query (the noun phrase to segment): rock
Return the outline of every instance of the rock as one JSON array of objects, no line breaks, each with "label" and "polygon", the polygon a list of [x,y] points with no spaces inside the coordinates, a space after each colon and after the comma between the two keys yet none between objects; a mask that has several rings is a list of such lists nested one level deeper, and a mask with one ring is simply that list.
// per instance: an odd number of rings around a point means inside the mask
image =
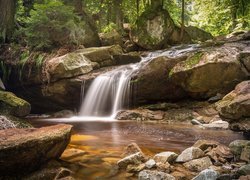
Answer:
[{"label": "rock", "polygon": [[164,111],[171,109],[178,109],[181,107],[177,104],[173,103],[159,103],[155,104],[152,104],[143,106],[143,108],[155,111],[159,110]]},{"label": "rock", "polygon": [[203,124],[202,126],[209,129],[228,129],[229,127],[229,123],[225,121],[221,120],[217,120],[219,121],[215,121],[208,124]]},{"label": "rock", "polygon": [[127,167],[127,166],[131,164],[138,165],[144,162],[145,162],[145,157],[139,152],[134,154],[133,154],[126,157],[118,161],[117,164],[119,167],[119,168],[123,169]]},{"label": "rock", "polygon": [[215,171],[211,169],[206,169],[202,171],[197,175],[197,176],[192,179],[194,180],[216,180],[218,176],[218,173]]},{"label": "rock", "polygon": [[82,156],[86,154],[86,152],[82,150],[73,148],[69,148],[71,149],[66,149],[61,156],[61,159],[65,160],[69,160],[79,156]]},{"label": "rock", "polygon": [[229,174],[221,174],[223,175],[219,175],[216,180],[229,180],[233,179],[231,175]]},{"label": "rock", "polygon": [[248,176],[241,176],[240,175],[239,180],[250,180],[250,175],[246,175]]},{"label": "rock", "polygon": [[69,110],[64,110],[57,112],[51,115],[50,117],[55,118],[69,118],[75,116],[75,113],[73,111]]},{"label": "rock", "polygon": [[101,41],[102,46],[120,45],[121,47],[123,44],[123,43],[121,35],[115,30],[110,32],[105,33],[101,33],[99,34]]},{"label": "rock", "polygon": [[239,44],[228,44],[218,47],[208,48],[194,53],[187,58],[187,60],[177,63],[174,67],[169,74],[171,81],[180,86],[188,93],[190,97],[197,99],[203,99],[212,97],[219,93],[221,94],[225,94],[231,91],[235,86],[235,85],[244,80],[247,79],[247,73],[235,56],[239,55],[240,49],[236,49]]},{"label": "rock", "polygon": [[209,157],[203,157],[203,158],[192,160],[183,164],[183,165],[191,171],[199,172],[204,170],[208,168],[212,165],[212,163]]},{"label": "rock", "polygon": [[177,157],[176,162],[187,162],[194,159],[197,159],[204,156],[205,155],[203,151],[200,149],[196,147],[191,147],[186,149]]},{"label": "rock", "polygon": [[137,88],[137,99],[138,103],[143,102],[143,103],[148,102],[152,102],[172,100],[176,100],[184,98],[186,95],[185,91],[179,86],[174,84],[176,83],[175,82],[170,80],[169,76],[167,75],[171,72],[170,71],[177,63],[186,59],[186,57],[169,58],[162,56],[163,57],[158,57],[152,60],[144,66],[143,67],[139,69],[137,74],[133,79],[133,83]]},{"label": "rock", "polygon": [[148,170],[144,170],[140,172],[138,176],[138,179],[141,180],[175,180],[175,178],[171,175],[163,172],[155,171]]},{"label": "rock", "polygon": [[250,145],[246,146],[243,148],[243,149],[241,153],[240,160],[246,161],[246,162],[250,163]]},{"label": "rock", "polygon": [[217,147],[220,143],[217,142],[212,140],[199,140],[192,146],[195,147],[199,148],[204,151],[208,149],[209,147],[213,148]]},{"label": "rock", "polygon": [[171,166],[168,162],[164,163],[160,162],[157,162],[156,165],[158,171],[169,173],[170,172],[170,168]]},{"label": "rock", "polygon": [[0,116],[0,130],[14,128],[16,127],[14,123],[10,121],[7,117],[3,116]]},{"label": "rock", "polygon": [[123,110],[117,113],[116,115],[116,119],[119,120],[135,120],[139,121],[150,120],[163,120],[164,118],[164,112],[162,111],[152,111],[145,109],[135,109],[133,110]]},{"label": "rock", "polygon": [[143,170],[144,168],[145,170],[145,164],[133,165],[135,164],[129,164],[127,167],[126,171],[130,173],[137,173]]},{"label": "rock", "polygon": [[191,26],[187,26],[189,27],[185,27],[185,31],[188,33],[192,40],[197,41],[204,41],[208,40],[213,39],[213,35],[212,37],[211,33],[209,33],[197,27]]},{"label": "rock", "polygon": [[5,90],[5,87],[0,77],[0,90]]},{"label": "rock", "polygon": [[64,151],[70,140],[70,136],[72,125],[65,125],[61,124],[37,129],[9,129],[0,131],[0,169],[1,173],[8,174],[16,173],[21,172],[29,172],[34,170],[50,160],[59,158],[63,151]]},{"label": "rock", "polygon": [[192,119],[191,122],[193,125],[202,125],[202,123],[196,119]]},{"label": "rock", "polygon": [[10,92],[0,90],[0,109],[8,110],[7,111],[7,113],[9,113],[13,115],[18,117],[22,117],[26,116],[30,113],[31,107],[31,105],[26,101],[18,97],[14,94]]},{"label": "rock", "polygon": [[242,63],[249,73],[250,73],[250,52],[244,51],[246,52],[242,51],[244,52],[241,52],[238,56],[239,61]]},{"label": "rock", "polygon": [[175,161],[175,160],[178,156],[176,153],[172,152],[163,152],[158,154],[157,153],[154,157],[154,159],[156,162],[167,163],[165,162],[171,163]]},{"label": "rock", "polygon": [[218,93],[217,95],[208,99],[209,104],[210,103],[214,103],[222,99],[223,97],[223,95]]},{"label": "rock", "polygon": [[237,174],[241,176],[242,175],[249,175],[250,173],[250,164],[245,165],[241,166],[237,172]]},{"label": "rock", "polygon": [[138,153],[138,152],[144,156],[145,156],[139,146],[135,143],[132,143],[128,145],[124,150],[124,152],[122,156],[124,157],[134,154]]},{"label": "rock", "polygon": [[250,110],[249,112],[250,106],[250,81],[244,81],[237,85],[234,90],[225,96],[222,100],[217,103],[216,104],[218,112],[219,110],[220,115],[226,118],[233,119],[238,119],[246,117],[250,117]]},{"label": "rock", "polygon": [[145,164],[146,168],[150,169],[156,166],[156,163],[154,159],[149,159]]},{"label": "rock", "polygon": [[221,144],[211,150],[207,153],[205,154],[207,155],[216,162],[218,162],[225,163],[227,159],[231,159],[233,158],[233,154],[231,152],[230,148],[226,147],[228,146],[222,145]]},{"label": "rock", "polygon": [[49,82],[54,82],[60,79],[70,78],[73,77],[91,72],[94,68],[95,64],[90,60],[79,50],[78,52],[74,52],[58,57],[53,58],[47,61],[45,66],[46,70],[47,78],[49,78]]},{"label": "rock", "polygon": [[141,61],[141,58],[139,54],[135,52],[136,53],[134,53],[130,52],[132,53],[118,55],[114,55],[114,58],[116,65],[123,65],[127,64],[136,63]]},{"label": "rock", "polygon": [[58,179],[69,180],[73,180],[73,176],[72,178],[73,172],[68,169],[64,167],[58,162],[54,161],[50,161],[50,162],[40,168],[36,171],[24,176],[24,177],[20,178],[23,179],[33,180],[42,179]]},{"label": "rock", "polygon": [[239,159],[243,150],[246,146],[250,146],[250,141],[246,140],[236,140],[232,142],[229,144],[229,147],[231,151],[236,157],[238,159]]},{"label": "rock", "polygon": [[[168,12],[160,7],[161,6],[152,6],[148,8],[147,9],[147,10],[143,12],[137,20],[136,24],[138,25],[134,27],[131,32],[132,36],[132,40],[139,46],[145,49],[161,49],[166,48],[169,44],[180,43],[180,29],[176,26],[175,25]],[[189,36],[185,31],[184,40],[186,42],[190,42],[190,40]]]},{"label": "rock", "polygon": [[247,138],[245,139],[250,139],[250,118],[245,118],[247,119],[238,120],[235,122],[231,122],[230,125],[230,129],[234,131],[242,131],[244,136]]}]

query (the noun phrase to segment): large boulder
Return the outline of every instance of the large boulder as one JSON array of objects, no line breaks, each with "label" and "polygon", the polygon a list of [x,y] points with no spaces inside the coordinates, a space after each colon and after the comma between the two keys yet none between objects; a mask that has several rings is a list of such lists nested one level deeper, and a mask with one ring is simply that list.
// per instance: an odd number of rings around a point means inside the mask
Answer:
[{"label": "large boulder", "polygon": [[7,174],[11,175],[22,172],[29,172],[34,170],[38,168],[50,160],[59,158],[63,151],[64,151],[70,140],[71,128],[73,127],[70,125],[56,125],[54,126],[47,127],[36,129],[9,129],[0,131],[0,169],[1,175]]},{"label": "large boulder", "polygon": [[217,105],[217,110],[219,111],[220,115],[226,118],[233,119],[237,119],[250,117],[250,110],[249,112],[250,106],[250,81],[244,81],[236,86],[234,90],[225,96],[221,101],[217,102],[216,107]]},{"label": "large boulder", "polygon": [[199,99],[204,98],[209,98],[214,96],[219,93],[221,94],[225,94],[231,91],[235,86],[235,85],[244,80],[247,79],[247,74],[246,70],[242,64],[238,60],[237,56],[241,49],[237,47],[241,45],[243,49],[247,44],[236,43],[234,44],[226,44],[220,47],[216,47],[207,48],[201,51],[195,53],[187,58],[187,60],[180,62],[176,65],[174,67],[169,74],[171,80],[181,87],[193,98]]},{"label": "large boulder", "polygon": [[14,94],[10,92],[0,90],[0,110],[2,111],[6,111],[6,113],[8,113],[18,117],[22,117],[27,116],[30,112],[31,108],[30,104],[26,101],[18,97]]},{"label": "large boulder", "polygon": [[211,33],[209,33],[199,28],[192,26],[187,26],[189,27],[185,27],[185,31],[188,33],[192,40],[199,41],[205,41],[211,39],[213,39],[213,35],[212,37]]},{"label": "large boulder", "polygon": [[[173,43],[180,42],[180,32],[179,28],[175,25],[167,10],[162,9],[160,5],[156,5],[158,6],[152,6],[147,8],[141,15],[137,20],[136,26],[131,31],[133,40],[136,44],[145,49],[160,49],[164,48],[168,46],[168,44]],[[185,41],[190,41],[189,36],[185,34],[184,37],[188,39]]]},{"label": "large boulder", "polygon": [[168,75],[173,67],[178,63],[185,60],[186,58],[187,57],[170,58],[163,56],[156,58],[152,60],[141,68],[140,68],[134,81],[132,81],[135,85],[137,87],[136,92],[136,100],[139,102],[147,102],[169,100],[174,100],[183,98],[186,94],[184,90],[178,85],[177,85],[172,81],[170,79]]}]

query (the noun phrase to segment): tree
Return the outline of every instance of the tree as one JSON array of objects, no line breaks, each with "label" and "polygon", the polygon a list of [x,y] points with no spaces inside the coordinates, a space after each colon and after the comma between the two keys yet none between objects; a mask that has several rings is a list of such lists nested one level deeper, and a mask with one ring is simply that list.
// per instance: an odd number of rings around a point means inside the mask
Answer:
[{"label": "tree", "polygon": [[16,5],[16,0],[0,0],[0,37],[4,43],[10,39],[14,30],[14,21]]},{"label": "tree", "polygon": [[181,40],[183,40],[184,36],[183,38],[184,34],[184,25],[185,27],[184,23],[185,13],[184,15],[185,11],[185,0],[182,0],[182,7],[181,20]]}]

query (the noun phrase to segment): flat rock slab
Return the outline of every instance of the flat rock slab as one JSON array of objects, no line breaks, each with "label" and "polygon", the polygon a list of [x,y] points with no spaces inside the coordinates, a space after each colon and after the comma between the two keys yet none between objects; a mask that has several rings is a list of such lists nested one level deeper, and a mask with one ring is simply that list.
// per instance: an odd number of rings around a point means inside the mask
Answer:
[{"label": "flat rock slab", "polygon": [[13,174],[33,171],[38,168],[42,165],[50,160],[59,158],[67,146],[70,140],[72,125],[67,125],[61,124],[58,125],[40,128],[22,129],[9,129],[0,131],[0,174],[3,175]]}]

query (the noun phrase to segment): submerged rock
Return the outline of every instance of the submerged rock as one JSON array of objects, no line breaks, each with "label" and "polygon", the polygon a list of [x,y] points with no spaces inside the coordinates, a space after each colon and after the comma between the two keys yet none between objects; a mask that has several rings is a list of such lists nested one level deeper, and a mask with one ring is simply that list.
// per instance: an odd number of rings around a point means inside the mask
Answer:
[{"label": "submerged rock", "polygon": [[22,117],[26,116],[30,113],[31,107],[31,105],[26,101],[18,97],[14,94],[10,92],[0,90],[0,109],[6,111],[6,113],[10,113],[10,114],[18,117]]},{"label": "submerged rock", "polygon": [[175,178],[171,175],[163,172],[155,171],[148,170],[144,170],[140,172],[138,176],[138,179],[141,180],[175,180]]},{"label": "submerged rock", "polygon": [[63,151],[64,151],[70,140],[70,136],[72,125],[65,125],[60,125],[51,126],[37,129],[9,129],[0,131],[0,170],[1,174],[10,174],[24,172],[29,172],[35,170],[50,160],[59,158]]},{"label": "submerged rock", "polygon": [[124,152],[122,156],[124,157],[137,153],[142,153],[140,154],[144,155],[142,151],[139,146],[135,143],[132,143],[128,145],[124,150]]},{"label": "submerged rock", "polygon": [[204,170],[197,175],[197,176],[192,179],[193,180],[216,180],[219,174],[215,171],[211,169],[206,169]]},{"label": "submerged rock", "polygon": [[194,159],[197,159],[204,156],[205,155],[203,151],[200,149],[196,147],[191,147],[186,149],[177,157],[176,162],[187,162]]}]

